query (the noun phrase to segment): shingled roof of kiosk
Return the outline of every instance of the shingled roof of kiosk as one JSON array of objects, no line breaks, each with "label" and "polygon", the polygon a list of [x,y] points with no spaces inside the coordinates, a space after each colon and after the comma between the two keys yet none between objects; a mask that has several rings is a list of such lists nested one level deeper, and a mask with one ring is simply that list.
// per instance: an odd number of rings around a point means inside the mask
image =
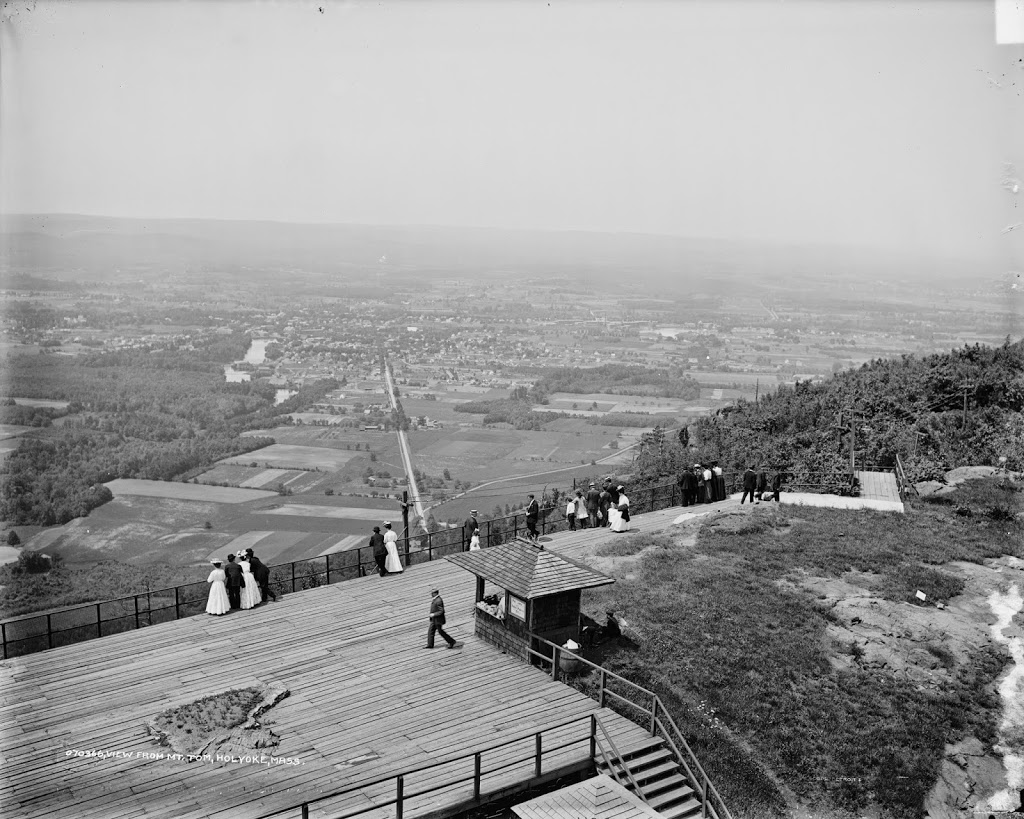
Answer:
[{"label": "shingled roof of kiosk", "polygon": [[512,811],[521,819],[563,819],[568,816],[581,817],[592,817],[596,819],[659,819],[663,815],[606,775],[601,775],[566,787],[552,793],[546,794],[512,807]]},{"label": "shingled roof of kiosk", "polygon": [[595,571],[587,566],[524,540],[515,540],[508,543],[481,550],[450,555],[447,560],[506,589],[513,594],[524,599],[533,599],[563,592],[612,584],[615,579]]}]

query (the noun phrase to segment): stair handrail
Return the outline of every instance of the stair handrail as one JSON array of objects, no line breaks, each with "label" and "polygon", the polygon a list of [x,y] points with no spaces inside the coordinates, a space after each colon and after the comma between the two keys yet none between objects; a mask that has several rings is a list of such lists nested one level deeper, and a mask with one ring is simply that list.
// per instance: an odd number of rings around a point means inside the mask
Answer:
[{"label": "stair handrail", "polygon": [[[598,698],[599,705],[604,708],[606,697],[610,694],[615,699],[632,706],[650,718],[650,734],[656,736],[658,726],[691,784],[699,795],[703,817],[714,819],[733,819],[720,794],[716,789],[665,706],[657,694],[572,652],[574,659],[598,672],[600,683]],[[559,677],[559,666],[563,647],[531,632],[527,635],[530,643],[547,645],[551,650],[550,657],[528,645],[527,658],[532,656],[552,663],[552,678],[557,681]],[[644,706],[606,689],[605,683],[608,677],[619,680],[630,688],[650,699],[651,705],[649,710]],[[662,713],[667,721],[667,725],[659,718]],[[687,757],[693,766],[687,763]]]},{"label": "stair handrail", "polygon": [[[646,803],[648,801],[646,796],[640,788],[629,766],[618,749],[600,718],[596,714],[592,714],[592,731],[596,739],[595,748],[600,751],[603,762],[618,784],[628,789],[631,785],[633,793]],[[601,737],[597,732],[598,727],[603,735],[610,749],[612,756],[610,761]],[[625,775],[627,781],[623,782],[618,771],[612,763],[618,763]]]}]

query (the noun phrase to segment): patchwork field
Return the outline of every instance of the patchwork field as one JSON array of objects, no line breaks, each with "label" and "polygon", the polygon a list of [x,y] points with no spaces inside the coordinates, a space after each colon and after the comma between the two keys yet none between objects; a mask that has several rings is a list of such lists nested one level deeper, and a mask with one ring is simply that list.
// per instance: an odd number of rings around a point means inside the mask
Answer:
[{"label": "patchwork field", "polygon": [[0,424],[0,440],[4,440],[18,437],[32,430],[33,428],[29,426],[23,426],[7,424]]},{"label": "patchwork field", "polygon": [[250,465],[254,463],[270,468],[275,467],[293,469],[317,469],[332,471],[342,469],[351,458],[355,457],[355,453],[350,451],[323,447],[286,444],[275,444],[241,455],[221,460],[218,464],[239,464]]},{"label": "patchwork field", "polygon": [[276,493],[252,489],[242,489],[231,487],[221,487],[169,481],[155,481],[135,479],[116,479],[104,484],[117,497],[125,495],[211,502],[216,503],[242,503],[269,497]]}]

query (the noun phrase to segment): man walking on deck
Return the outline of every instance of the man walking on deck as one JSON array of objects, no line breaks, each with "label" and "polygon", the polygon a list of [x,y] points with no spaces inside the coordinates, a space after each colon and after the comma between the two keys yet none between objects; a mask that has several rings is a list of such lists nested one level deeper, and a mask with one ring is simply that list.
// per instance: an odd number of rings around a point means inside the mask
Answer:
[{"label": "man walking on deck", "polygon": [[438,589],[431,589],[432,598],[429,616],[430,620],[425,648],[430,649],[434,648],[434,639],[435,633],[440,635],[447,643],[450,650],[456,648],[459,644],[442,628],[446,622],[444,604]]}]

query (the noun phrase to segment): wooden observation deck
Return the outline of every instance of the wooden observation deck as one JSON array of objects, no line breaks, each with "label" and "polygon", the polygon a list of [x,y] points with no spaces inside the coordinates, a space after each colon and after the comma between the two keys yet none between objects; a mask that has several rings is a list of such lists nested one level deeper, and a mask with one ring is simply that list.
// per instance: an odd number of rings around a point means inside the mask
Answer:
[{"label": "wooden observation deck", "polygon": [[[310,816],[339,816],[364,807],[369,817],[395,817],[394,794],[394,776],[518,738],[519,756],[533,752],[537,732],[579,718],[579,734],[596,712],[623,754],[648,748],[651,733],[542,672],[473,636],[475,588],[467,573],[444,559],[416,566],[397,576],[362,578],[289,595],[278,602],[220,617],[202,615],[0,662],[0,814],[9,819],[97,819],[234,817],[300,816],[300,803],[348,789],[349,793],[311,807]],[[281,684],[291,693],[268,714],[265,724],[281,737],[272,755],[297,759],[295,765],[192,761],[140,757],[172,752],[147,734],[145,722],[161,711],[233,688]],[[472,784],[446,785],[474,764],[464,761],[406,776],[406,792],[441,782],[444,788],[405,804],[405,816],[442,815],[466,807],[473,797]],[[424,650],[430,595],[430,588],[440,588],[449,618],[447,628],[463,647]],[[536,777],[533,760],[482,777],[481,793],[515,790]],[[585,741],[545,758],[545,773],[590,761]],[[635,518],[647,531],[670,523],[678,508]],[[553,536],[553,547],[608,536],[600,530]],[[551,748],[577,730],[570,725],[544,737]],[[510,758],[517,746],[508,744],[499,755]],[[94,752],[109,756],[78,756],[74,752]],[[484,766],[502,764],[488,755]]]}]

